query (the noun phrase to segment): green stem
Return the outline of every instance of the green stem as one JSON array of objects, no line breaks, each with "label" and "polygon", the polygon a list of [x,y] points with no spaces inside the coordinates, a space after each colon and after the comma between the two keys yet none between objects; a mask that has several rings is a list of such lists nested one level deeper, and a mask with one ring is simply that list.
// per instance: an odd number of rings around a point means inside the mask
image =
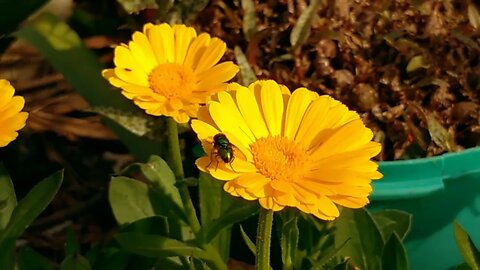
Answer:
[{"label": "green stem", "polygon": [[[167,121],[168,137],[169,147],[171,162],[171,166],[177,181],[184,181],[184,173],[182,160],[180,147],[178,135],[178,127],[176,121],[172,118],[168,116]],[[200,230],[200,226],[188,189],[186,185],[182,183],[178,187],[186,215],[193,232],[196,234]]]},{"label": "green stem", "polygon": [[270,252],[271,238],[273,218],[273,211],[261,208],[259,218],[258,226],[257,230],[256,247],[256,270],[271,270],[270,263]]},{"label": "green stem", "polygon": [[[178,127],[176,121],[172,118],[168,117],[167,120],[168,138],[171,161],[171,166],[177,181],[181,181],[185,180],[184,172],[178,135]],[[197,235],[201,228],[190,195],[187,185],[183,183],[178,186],[178,187],[186,215],[192,230],[195,235]],[[209,260],[210,264],[214,269],[221,270],[227,270],[225,263],[214,248],[210,245],[206,244],[201,247],[208,252],[211,256]]]},{"label": "green stem", "polygon": [[[173,165],[172,168],[177,181],[183,181],[185,179],[178,135],[178,127],[176,122],[173,118],[169,117],[167,119],[168,137],[169,147]],[[201,228],[200,224],[198,219],[186,184],[182,183],[179,187],[179,191],[185,211],[191,227],[194,234],[197,235]],[[212,256],[210,261],[214,270],[228,270],[226,265],[216,250],[211,245],[207,244],[202,246]]]}]

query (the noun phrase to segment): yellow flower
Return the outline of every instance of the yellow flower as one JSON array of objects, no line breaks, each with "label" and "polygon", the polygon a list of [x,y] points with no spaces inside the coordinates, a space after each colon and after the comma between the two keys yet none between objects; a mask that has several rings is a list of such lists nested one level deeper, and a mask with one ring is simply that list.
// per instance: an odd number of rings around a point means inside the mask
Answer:
[{"label": "yellow flower", "polygon": [[122,94],[129,99],[133,100],[136,105],[145,110],[147,114],[158,116],[163,115],[170,116],[180,123],[188,122],[191,117],[195,117],[200,106],[214,93],[225,90],[227,81],[233,78],[239,70],[237,65],[230,61],[217,64],[222,57],[226,50],[226,43],[217,38],[211,38],[209,34],[203,33],[198,36],[194,28],[183,25],[177,25],[171,26],[165,23],[160,25],[146,24],[142,32],[134,32],[131,42],[116,47],[114,53],[114,60],[115,68],[103,70],[102,74],[113,85],[122,89]]},{"label": "yellow flower", "polygon": [[[230,84],[228,91],[220,93],[198,112],[198,120],[192,120],[192,127],[197,134],[208,156],[200,158],[195,162],[200,170],[207,172],[219,180],[225,180],[224,190],[234,196],[238,196],[248,200],[258,200],[262,207],[276,211],[289,207],[295,207],[306,213],[310,213],[321,219],[332,220],[339,216],[337,205],[353,208],[364,207],[369,201],[368,197],[372,190],[371,179],[381,179],[382,174],[377,171],[378,165],[370,159],[380,152],[381,144],[371,141],[374,133],[365,126],[357,113],[349,110],[345,105],[328,96],[321,96],[305,88],[296,89],[292,95],[285,86],[270,80],[253,82],[248,88],[235,84]],[[214,146],[213,137],[220,133],[224,134],[232,145]],[[233,151],[233,161],[225,163],[222,156],[230,146]]]},{"label": "yellow flower", "polygon": [[12,141],[16,139],[18,135],[17,131],[21,129],[25,126],[28,113],[24,112],[21,112],[24,106],[25,102],[24,98],[20,96],[14,96],[14,89],[8,81],[4,79],[0,79],[0,147],[3,147],[7,145]]}]

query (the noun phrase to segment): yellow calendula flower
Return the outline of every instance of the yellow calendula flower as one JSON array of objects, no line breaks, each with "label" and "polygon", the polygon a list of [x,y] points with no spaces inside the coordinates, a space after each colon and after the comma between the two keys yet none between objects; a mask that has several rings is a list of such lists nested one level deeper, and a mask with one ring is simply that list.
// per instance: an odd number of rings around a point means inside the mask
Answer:
[{"label": "yellow calendula flower", "polygon": [[188,122],[190,118],[196,116],[199,106],[204,103],[214,93],[225,90],[227,81],[233,78],[240,68],[231,61],[218,63],[226,51],[226,43],[205,33],[197,35],[195,29],[184,25],[177,25],[171,26],[165,23],[160,25],[146,24],[142,32],[134,32],[131,42],[116,47],[114,53],[114,60],[115,68],[103,70],[102,74],[113,85],[122,89],[122,94],[133,101],[148,114],[157,116],[161,115],[170,116],[180,123]]},{"label": "yellow calendula flower", "polygon": [[262,207],[276,211],[289,207],[295,207],[306,213],[310,213],[321,219],[332,220],[339,216],[337,205],[353,208],[364,207],[369,201],[368,197],[372,190],[371,183],[372,179],[380,179],[383,175],[377,171],[378,165],[370,159],[380,153],[381,145],[372,141],[373,133],[364,124],[357,113],[348,109],[345,105],[328,96],[321,96],[305,88],[296,89],[293,94],[284,86],[270,80],[253,82],[248,88],[235,84],[229,84],[229,91],[221,92],[199,111],[198,120],[192,120],[192,127],[197,134],[208,156],[200,158],[195,162],[200,169],[220,180],[225,180],[224,190],[234,196],[238,196],[248,200],[258,200]]},{"label": "yellow calendula flower", "polygon": [[7,145],[12,141],[16,139],[18,135],[17,131],[21,129],[25,126],[28,113],[24,112],[21,112],[24,106],[25,102],[24,98],[20,96],[14,96],[15,91],[10,82],[4,79],[0,79],[0,147],[3,147]]}]

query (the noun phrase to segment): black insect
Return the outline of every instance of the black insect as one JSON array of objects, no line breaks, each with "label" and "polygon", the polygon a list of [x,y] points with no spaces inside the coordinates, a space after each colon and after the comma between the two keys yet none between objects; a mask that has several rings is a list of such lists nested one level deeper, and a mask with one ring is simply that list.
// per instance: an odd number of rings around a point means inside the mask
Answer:
[{"label": "black insect", "polygon": [[[227,164],[228,163],[232,169],[234,171],[235,171],[231,165],[235,158],[233,148],[235,147],[230,142],[226,136],[226,135],[222,133],[217,133],[213,138],[213,148],[211,153],[211,157],[215,157],[217,160],[217,165],[216,169],[218,166],[218,159]],[[211,160],[207,167],[209,167],[213,161],[211,158]]]}]

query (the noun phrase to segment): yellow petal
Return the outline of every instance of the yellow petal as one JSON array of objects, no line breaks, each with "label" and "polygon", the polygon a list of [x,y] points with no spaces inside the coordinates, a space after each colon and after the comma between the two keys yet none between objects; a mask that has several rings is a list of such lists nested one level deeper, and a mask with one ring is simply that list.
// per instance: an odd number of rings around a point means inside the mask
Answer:
[{"label": "yellow petal", "polygon": [[362,208],[363,207],[369,203],[369,201],[368,197],[360,197],[340,196],[330,196],[329,198],[335,203],[342,206],[354,209]]},{"label": "yellow petal", "polygon": [[275,211],[279,211],[283,209],[284,207],[275,202],[273,198],[271,197],[266,197],[264,198],[260,198],[259,201],[260,204],[263,208],[268,209]]},{"label": "yellow petal", "polygon": [[166,28],[170,28],[170,26],[165,24],[161,24],[163,25],[157,25],[152,27],[147,31],[147,35],[152,48],[152,50],[154,54],[158,64],[162,64],[166,63],[167,59],[165,54],[165,50],[164,41],[162,37],[162,32],[165,31],[170,31]]},{"label": "yellow petal", "polygon": [[270,182],[270,180],[266,178],[262,175],[257,173],[247,173],[249,174],[244,174],[240,176],[234,180],[231,181],[234,182],[238,185],[244,188],[249,189],[253,189],[262,188]]},{"label": "yellow petal", "polygon": [[215,178],[219,180],[231,180],[236,178],[240,176],[241,174],[232,170],[229,165],[219,161],[214,160],[209,157],[204,157],[197,159],[196,162],[197,167],[203,171],[207,172],[213,176]]},{"label": "yellow petal", "polygon": [[357,118],[357,120],[352,121],[334,131],[334,133],[327,136],[319,136],[314,140],[316,140],[312,145],[316,146],[313,151],[316,152],[315,158],[318,159],[322,158],[326,156],[350,151],[360,147],[368,143],[373,137],[373,133],[370,129],[366,128],[361,120]]},{"label": "yellow petal", "polygon": [[267,80],[262,83],[261,93],[261,103],[263,115],[271,136],[280,135],[282,130],[283,120],[283,113],[284,109],[283,105],[283,97],[279,85],[275,81],[271,80]]},{"label": "yellow petal", "polygon": [[16,115],[9,118],[3,123],[2,128],[2,129],[6,130],[10,130],[15,131],[19,130],[25,126],[27,118],[28,118],[28,113],[24,112],[21,112]]},{"label": "yellow petal", "polygon": [[2,132],[2,134],[0,134],[0,147],[2,147],[7,146],[7,145],[18,137],[18,132]]},{"label": "yellow petal", "polygon": [[300,88],[295,90],[291,96],[288,103],[287,107],[285,123],[285,127],[284,136],[285,136],[291,139],[295,139],[299,126],[301,122],[308,107],[312,101],[310,91],[305,88]]},{"label": "yellow petal", "polygon": [[144,33],[139,32],[135,32],[132,36],[133,42],[130,42],[135,45],[133,49],[130,45],[130,47],[133,56],[138,59],[143,59],[139,63],[144,66],[147,73],[148,73],[154,68],[158,65],[150,43],[148,39]]},{"label": "yellow petal", "polygon": [[239,110],[246,122],[250,129],[257,139],[264,137],[268,137],[269,133],[262,115],[261,114],[256,100],[253,92],[245,88],[241,88],[236,91],[236,99]]},{"label": "yellow petal", "polygon": [[236,103],[231,94],[226,92],[220,92],[217,96],[218,100],[221,105],[223,110],[224,110],[229,113],[228,114],[232,116],[231,121],[232,121],[236,122],[243,135],[247,136],[249,139],[249,144],[255,141],[255,137],[248,126],[243,117],[239,111]]},{"label": "yellow petal", "polygon": [[198,78],[200,78],[197,88],[204,91],[210,88],[217,86],[217,85],[228,81],[234,77],[239,70],[238,66],[229,61],[227,62],[223,62],[210,68],[204,72],[198,74]]},{"label": "yellow petal", "polygon": [[[156,35],[158,35],[162,41],[163,48],[163,52],[165,59],[165,61],[169,63],[173,63],[175,59],[175,49],[174,38],[174,34],[173,30],[170,25],[164,23],[156,27],[157,31]],[[154,31],[152,34],[155,33]]]},{"label": "yellow petal", "polygon": [[135,70],[139,72],[144,72],[144,70],[142,66],[138,61],[138,59],[134,57],[133,56],[129,48],[123,45],[119,45],[121,46],[116,46],[114,50],[114,63],[117,68],[122,68],[131,70]]},{"label": "yellow petal", "polygon": [[10,82],[4,79],[0,79],[0,109],[4,108],[10,101],[14,94],[14,89],[11,85]]},{"label": "yellow petal", "polygon": [[184,63],[187,52],[188,49],[192,41],[196,36],[196,32],[193,27],[188,27],[184,25],[175,25],[173,28],[174,33],[175,37],[175,62],[179,64],[183,64]]},{"label": "yellow petal", "polygon": [[[338,209],[334,203],[330,199],[325,196],[319,196],[317,199],[317,207],[319,214],[324,215],[330,217],[338,217],[340,213]],[[312,213],[315,215],[315,212]]]},{"label": "yellow petal", "polygon": [[207,49],[211,39],[209,35],[205,33],[201,33],[198,37],[194,39],[189,47],[185,58],[184,65],[188,67],[192,68],[192,70],[195,70],[198,64],[200,63],[200,59]]},{"label": "yellow petal", "polygon": [[209,110],[212,118],[222,133],[235,134],[235,137],[240,141],[243,146],[248,147],[253,141],[248,135],[248,133],[246,133],[242,130],[242,126],[239,122],[235,121],[235,114],[231,114],[231,110],[225,109],[223,105],[217,102],[209,102]]},{"label": "yellow petal", "polygon": [[220,131],[211,125],[205,122],[198,120],[193,119],[195,120],[192,120],[191,125],[192,128],[195,132],[200,140],[204,140],[208,138],[213,138],[216,134],[220,133]]},{"label": "yellow petal", "polygon": [[120,79],[131,84],[139,85],[140,86],[149,87],[148,77],[147,74],[142,71],[134,70],[128,70],[121,68],[115,68],[114,71],[116,76]]},{"label": "yellow petal", "polygon": [[24,98],[20,96],[14,96],[10,101],[10,103],[4,109],[0,109],[0,120],[2,119],[6,119],[13,116],[17,114],[21,111],[24,106],[25,102]]},{"label": "yellow petal", "polygon": [[226,50],[226,43],[221,40],[217,38],[212,38],[209,44],[208,43],[208,47],[204,52],[197,65],[195,69],[195,74],[200,74],[204,71],[211,68],[212,67],[221,59]]}]

